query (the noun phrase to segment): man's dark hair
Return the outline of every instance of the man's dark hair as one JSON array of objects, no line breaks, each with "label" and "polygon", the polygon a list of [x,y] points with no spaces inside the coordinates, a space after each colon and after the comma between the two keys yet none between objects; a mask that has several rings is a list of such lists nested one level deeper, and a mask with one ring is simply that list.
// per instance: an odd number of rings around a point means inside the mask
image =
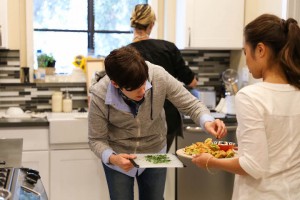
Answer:
[{"label": "man's dark hair", "polygon": [[127,90],[133,90],[138,88],[145,83],[148,78],[148,67],[145,61],[138,51],[133,47],[129,46],[125,46],[115,50],[111,51],[109,55],[105,58],[104,62],[106,73],[110,79],[116,82],[120,88],[123,88]]}]

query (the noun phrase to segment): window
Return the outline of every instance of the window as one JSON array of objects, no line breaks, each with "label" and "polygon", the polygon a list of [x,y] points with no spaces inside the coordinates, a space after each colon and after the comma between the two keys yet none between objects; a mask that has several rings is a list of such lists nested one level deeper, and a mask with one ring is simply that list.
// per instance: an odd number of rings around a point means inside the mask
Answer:
[{"label": "window", "polygon": [[[56,60],[56,72],[61,73],[70,73],[73,67],[72,63],[77,55],[82,55],[86,56],[90,54],[94,56],[107,56],[111,50],[129,44],[132,40],[132,36],[130,24],[130,20],[131,12],[135,5],[141,3],[147,3],[147,0],[60,0],[33,0],[33,45],[32,49],[35,54],[39,50],[45,53],[52,54]],[[34,64],[36,57],[34,53]]]}]

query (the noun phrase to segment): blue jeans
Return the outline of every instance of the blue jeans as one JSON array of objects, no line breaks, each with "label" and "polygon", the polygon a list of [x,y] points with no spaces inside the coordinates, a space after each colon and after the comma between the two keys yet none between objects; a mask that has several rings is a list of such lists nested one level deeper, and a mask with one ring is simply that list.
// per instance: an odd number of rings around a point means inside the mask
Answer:
[{"label": "blue jeans", "polygon": [[[139,200],[163,200],[164,191],[166,178],[166,172],[167,172],[166,168],[147,168],[140,176],[136,176],[137,181],[139,190]],[[103,164],[104,169],[109,190],[111,200],[134,200],[134,177],[127,176],[127,175],[114,170],[110,168]]]}]

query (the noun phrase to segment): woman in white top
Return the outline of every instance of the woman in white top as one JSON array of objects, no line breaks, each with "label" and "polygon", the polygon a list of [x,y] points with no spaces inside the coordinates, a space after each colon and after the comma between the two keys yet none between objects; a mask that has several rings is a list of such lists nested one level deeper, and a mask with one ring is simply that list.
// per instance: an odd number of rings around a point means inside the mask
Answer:
[{"label": "woman in white top", "polygon": [[293,200],[300,199],[300,89],[300,29],[296,20],[290,18],[286,20],[281,19],[276,16],[268,14],[265,14],[260,16],[246,26],[244,30],[244,51],[248,68],[254,78],[258,79],[262,78],[263,82],[261,82],[245,87],[238,92],[235,98],[236,106],[236,113],[238,124],[237,132],[238,148],[238,157],[227,159],[217,159],[206,153],[201,154],[193,158],[192,162],[199,167],[206,168],[210,173],[216,169],[224,170],[236,174],[233,194],[232,199],[237,199],[242,200],[247,199],[264,200],[268,199],[277,200]]}]

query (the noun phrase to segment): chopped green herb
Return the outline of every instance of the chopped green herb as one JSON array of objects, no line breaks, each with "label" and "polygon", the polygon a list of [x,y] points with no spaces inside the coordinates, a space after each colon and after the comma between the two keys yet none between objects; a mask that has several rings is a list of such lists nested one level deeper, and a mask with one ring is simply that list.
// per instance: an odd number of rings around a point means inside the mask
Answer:
[{"label": "chopped green herb", "polygon": [[167,155],[166,154],[162,154],[160,155],[149,155],[145,156],[146,160],[146,161],[156,164],[163,163],[167,163],[171,161]]}]

